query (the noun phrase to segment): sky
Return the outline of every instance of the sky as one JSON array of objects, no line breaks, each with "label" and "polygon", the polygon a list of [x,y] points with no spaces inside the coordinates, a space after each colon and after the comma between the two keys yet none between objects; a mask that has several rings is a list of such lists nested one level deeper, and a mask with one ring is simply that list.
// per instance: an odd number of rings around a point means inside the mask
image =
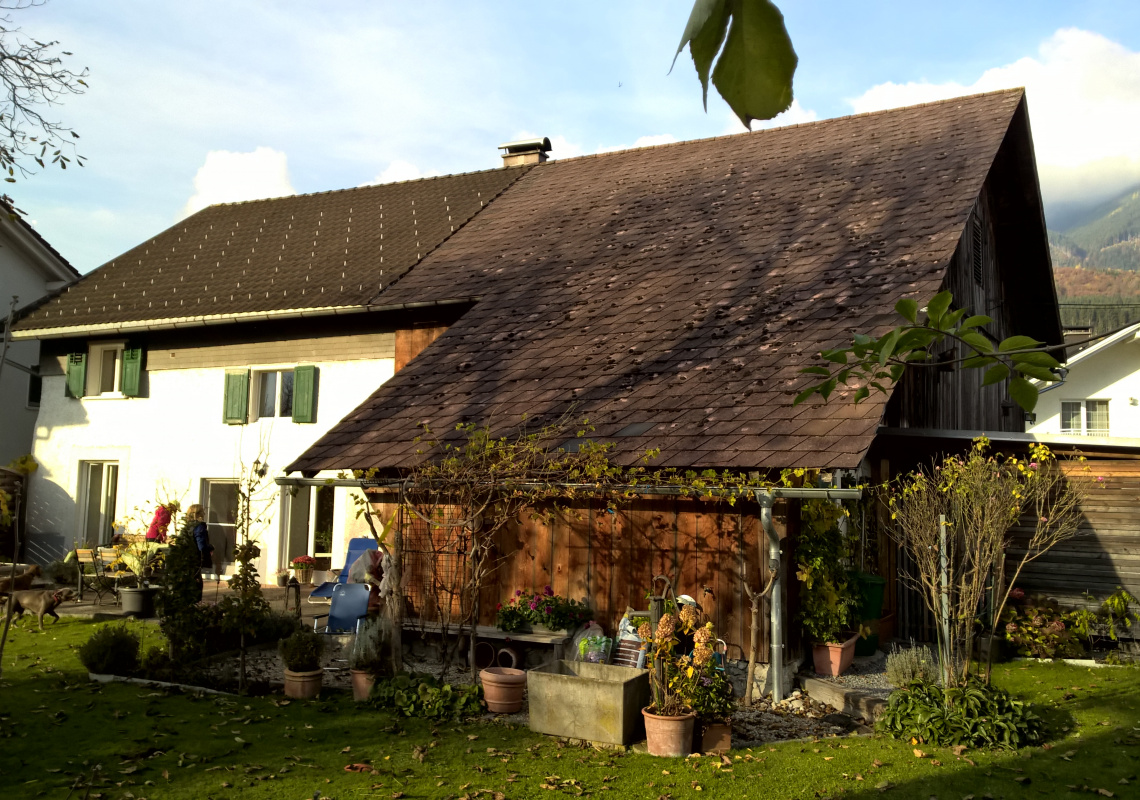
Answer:
[{"label": "sky", "polygon": [[[87,67],[89,90],[52,109],[49,115],[78,131],[85,168],[42,170],[7,187],[39,232],[84,273],[211,203],[329,190],[500,166],[498,144],[530,136],[550,136],[555,158],[743,131],[723,101],[711,91],[707,113],[688,51],[668,70],[693,0],[590,0],[527,2],[508,0],[340,0],[336,2],[262,1],[51,0],[12,15],[12,21],[38,40],[59,40],[71,67]],[[874,0],[777,0],[799,57],[793,109],[766,125],[798,123],[1013,86],[1026,86],[1047,219],[1062,222],[1074,204],[1093,203],[1140,183],[1140,3],[1135,0],[958,0],[954,3]]]}]

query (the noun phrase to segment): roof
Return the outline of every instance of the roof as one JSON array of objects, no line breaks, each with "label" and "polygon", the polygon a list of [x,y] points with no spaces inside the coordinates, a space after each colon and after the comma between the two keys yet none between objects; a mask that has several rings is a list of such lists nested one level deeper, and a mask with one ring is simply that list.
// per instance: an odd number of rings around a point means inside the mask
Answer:
[{"label": "roof", "polygon": [[6,215],[8,220],[15,223],[23,231],[38,243],[48,256],[50,273],[62,280],[72,280],[81,277],[79,271],[66,259],[24,218],[24,214],[7,202],[0,200],[0,214]]},{"label": "roof", "polygon": [[444,433],[463,421],[486,423],[499,432],[517,426],[523,414],[547,420],[570,410],[596,424],[596,437],[615,442],[614,461],[629,464],[648,448],[661,447],[657,465],[696,467],[855,467],[872,443],[887,397],[878,393],[856,406],[846,394],[793,407],[792,397],[811,380],[799,373],[819,350],[848,343],[854,331],[885,332],[898,321],[892,306],[903,295],[925,300],[938,290],[970,213],[1015,114],[1026,114],[1021,89],[790,127],[547,163],[532,169],[466,227],[384,292],[386,303],[461,296],[482,298],[461,319],[290,466],[293,470],[408,467],[417,461],[419,423]]},{"label": "roof", "polygon": [[256,317],[366,309],[383,289],[470,219],[529,167],[517,167],[265,200],[209,206],[99,268],[26,315],[12,328],[27,337],[61,336],[230,321]]}]

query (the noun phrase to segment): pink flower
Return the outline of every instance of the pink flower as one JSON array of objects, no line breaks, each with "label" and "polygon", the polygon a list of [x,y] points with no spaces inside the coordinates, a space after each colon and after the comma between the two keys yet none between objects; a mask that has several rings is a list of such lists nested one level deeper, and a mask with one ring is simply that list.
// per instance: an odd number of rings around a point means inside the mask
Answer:
[{"label": "pink flower", "polygon": [[1011,622],[1006,625],[1006,631],[1011,633],[1017,630],[1017,625]]},{"label": "pink flower", "polygon": [[537,599],[532,599],[529,605],[530,609],[532,610],[536,610],[537,606]]},{"label": "pink flower", "polygon": [[1030,462],[1028,466],[1029,466],[1030,469],[1037,469],[1038,467],[1038,463],[1034,461],[1035,462]]},{"label": "pink flower", "polygon": [[1099,476],[1096,478],[1097,482],[1102,483],[1104,482],[1104,478],[1103,476]]},{"label": "pink flower", "polygon": [[543,594],[548,597],[554,594],[551,585],[544,586]]},{"label": "pink flower", "polygon": [[1048,522],[1048,518],[1044,516],[1040,516],[1039,521],[1042,523],[1046,523]]},{"label": "pink flower", "polygon": [[522,595],[522,591],[521,589],[517,589],[515,593],[516,598],[517,597]]},{"label": "pink flower", "polygon": [[496,610],[501,610],[503,606],[503,605],[501,602],[497,604]]},{"label": "pink flower", "polygon": [[1014,599],[1022,599],[1025,595],[1025,591],[1019,588],[1015,588],[1010,591],[1010,597]]}]

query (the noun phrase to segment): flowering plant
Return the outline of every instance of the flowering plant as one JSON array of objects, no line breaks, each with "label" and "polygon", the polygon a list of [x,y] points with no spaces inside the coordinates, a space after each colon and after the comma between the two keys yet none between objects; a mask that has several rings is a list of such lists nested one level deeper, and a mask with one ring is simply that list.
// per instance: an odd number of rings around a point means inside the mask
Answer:
[{"label": "flowering plant", "polygon": [[1022,590],[1014,588],[1010,593],[1011,604],[1007,606],[1002,616],[1005,640],[1010,643],[1019,655],[1044,658],[1078,657],[1084,655],[1087,636],[1087,624],[1082,627],[1080,611],[1065,611],[1046,599],[1027,596]]},{"label": "flowering plant", "polygon": [[505,632],[518,631],[527,625],[543,625],[554,630],[564,629],[573,630],[593,617],[593,613],[589,607],[583,603],[555,595],[551,587],[547,585],[541,593],[530,593],[519,590],[505,603],[498,603],[496,625]]},{"label": "flowering plant", "polygon": [[295,569],[312,569],[315,567],[316,561],[314,557],[307,555],[302,555],[294,558],[290,561],[290,566]]},{"label": "flowering plant", "polygon": [[[710,688],[711,684],[706,685],[704,678],[711,678],[716,669],[713,648],[716,636],[711,622],[699,626],[699,613],[694,607],[685,605],[676,614],[664,613],[655,629],[647,621],[637,630],[647,654],[646,662],[649,667],[652,699],[649,712],[662,716],[678,716],[696,711],[695,705],[703,703],[702,691]],[[692,634],[693,650],[691,654],[676,654],[679,634]]]}]

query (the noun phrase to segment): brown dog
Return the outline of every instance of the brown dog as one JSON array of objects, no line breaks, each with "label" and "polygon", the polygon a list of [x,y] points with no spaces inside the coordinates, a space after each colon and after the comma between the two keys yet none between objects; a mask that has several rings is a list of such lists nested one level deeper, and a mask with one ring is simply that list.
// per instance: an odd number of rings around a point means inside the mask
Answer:
[{"label": "brown dog", "polygon": [[30,590],[34,578],[41,575],[42,569],[37,565],[31,565],[27,570],[13,579],[9,577],[0,578],[0,594],[6,594],[12,591],[23,591]]},{"label": "brown dog", "polygon": [[53,624],[58,621],[59,617],[54,610],[65,601],[74,599],[74,591],[68,587],[54,590],[39,590],[17,591],[9,595],[8,602],[14,603],[13,614],[17,619],[21,619],[25,611],[29,611],[37,615],[40,631],[44,630],[44,616],[49,615],[53,617]]}]

